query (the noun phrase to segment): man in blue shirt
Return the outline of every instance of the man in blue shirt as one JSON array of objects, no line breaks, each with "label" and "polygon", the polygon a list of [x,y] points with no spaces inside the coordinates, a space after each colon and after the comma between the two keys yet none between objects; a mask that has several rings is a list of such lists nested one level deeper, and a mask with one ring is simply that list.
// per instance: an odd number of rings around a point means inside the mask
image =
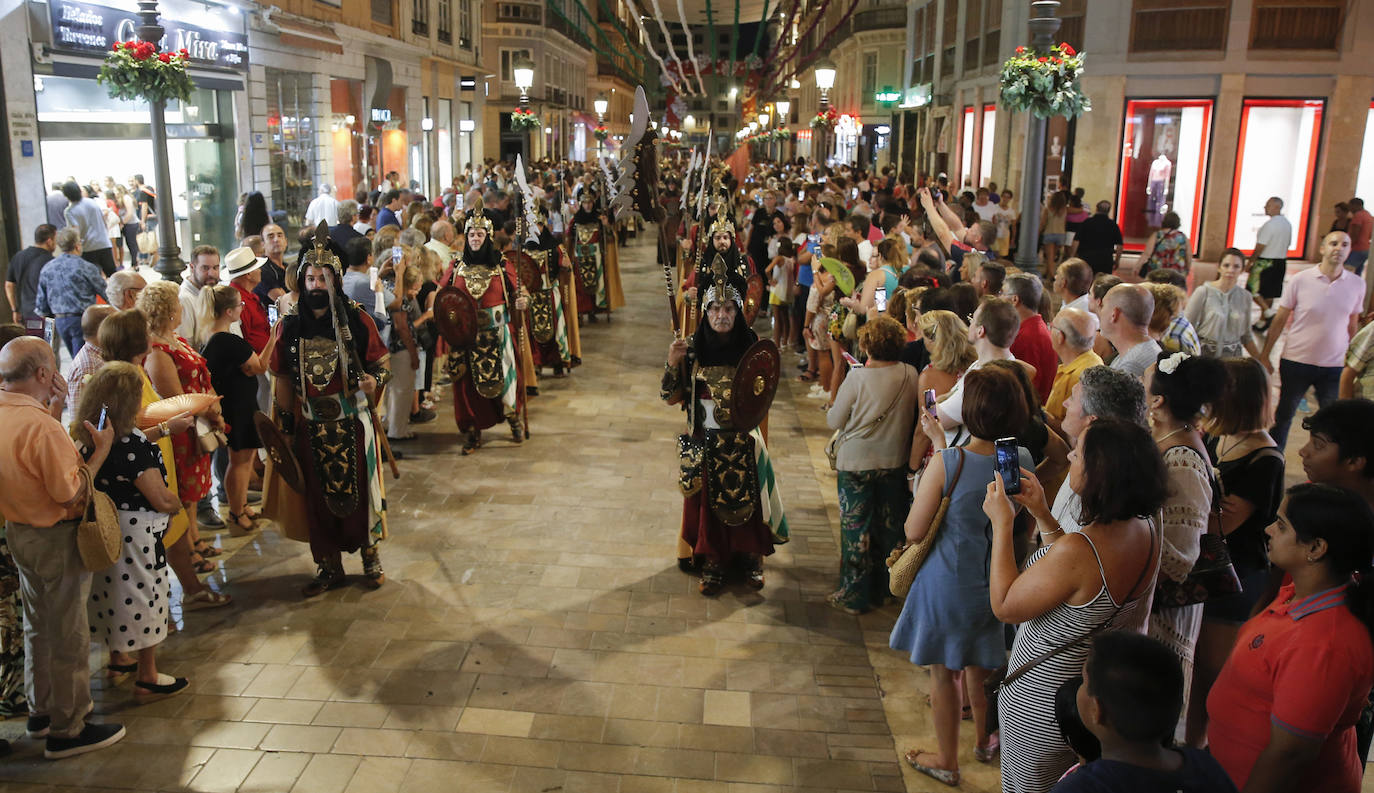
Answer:
[{"label": "man in blue shirt", "polygon": [[401,222],[397,214],[402,208],[401,191],[393,189],[383,194],[381,199],[382,207],[378,213],[375,228],[379,231],[387,225],[393,225],[400,228]]},{"label": "man in blue shirt", "polygon": [[55,317],[57,330],[73,357],[84,343],[81,327],[81,316],[87,307],[96,304],[98,296],[103,294],[106,284],[99,268],[82,257],[81,233],[71,225],[56,234],[56,244],[61,253],[45,265],[39,278],[35,302],[35,311],[39,316]]},{"label": "man in blue shirt", "polygon": [[113,256],[112,246],[104,216],[104,208],[93,199],[85,197],[79,185],[72,180],[63,184],[62,191],[69,204],[64,214],[68,226],[76,228],[81,236],[81,256],[98,267],[105,276],[111,275],[118,269]]}]

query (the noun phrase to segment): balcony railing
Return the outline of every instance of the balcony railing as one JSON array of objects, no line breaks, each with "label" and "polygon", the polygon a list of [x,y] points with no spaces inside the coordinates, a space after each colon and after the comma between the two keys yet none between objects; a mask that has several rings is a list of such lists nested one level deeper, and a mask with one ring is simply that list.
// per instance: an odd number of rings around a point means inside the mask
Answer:
[{"label": "balcony railing", "polygon": [[905,29],[906,23],[906,5],[865,9],[855,13],[851,22],[851,32],[887,29]]}]

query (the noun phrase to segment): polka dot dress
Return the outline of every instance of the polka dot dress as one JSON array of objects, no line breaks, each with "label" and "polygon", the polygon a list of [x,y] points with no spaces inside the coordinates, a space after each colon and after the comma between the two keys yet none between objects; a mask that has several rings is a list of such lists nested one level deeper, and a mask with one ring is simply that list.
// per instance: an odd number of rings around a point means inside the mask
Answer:
[{"label": "polka dot dress", "polygon": [[166,636],[170,579],[161,537],[166,530],[170,516],[156,511],[135,485],[135,480],[148,469],[156,469],[165,480],[165,469],[159,448],[147,440],[139,430],[117,440],[95,479],[96,488],[110,496],[118,509],[122,538],[122,556],[111,568],[93,574],[88,612],[92,639],[105,644],[112,650],[130,653],[160,644]]}]

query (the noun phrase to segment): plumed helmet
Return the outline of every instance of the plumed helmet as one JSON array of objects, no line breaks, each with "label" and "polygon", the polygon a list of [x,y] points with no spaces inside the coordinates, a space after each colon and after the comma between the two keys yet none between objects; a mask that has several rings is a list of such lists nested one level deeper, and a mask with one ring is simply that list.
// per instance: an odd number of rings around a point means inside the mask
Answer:
[{"label": "plumed helmet", "polygon": [[477,196],[472,203],[464,230],[464,235],[476,228],[483,229],[489,238],[494,233],[494,227],[492,222],[484,213],[484,206],[481,198]]},{"label": "plumed helmet", "polygon": [[315,230],[313,237],[301,249],[296,270],[297,291],[302,288],[306,269],[310,267],[320,267],[327,268],[333,273],[335,285],[342,285],[343,266],[342,259],[344,253],[329,236],[327,222],[322,220]]}]

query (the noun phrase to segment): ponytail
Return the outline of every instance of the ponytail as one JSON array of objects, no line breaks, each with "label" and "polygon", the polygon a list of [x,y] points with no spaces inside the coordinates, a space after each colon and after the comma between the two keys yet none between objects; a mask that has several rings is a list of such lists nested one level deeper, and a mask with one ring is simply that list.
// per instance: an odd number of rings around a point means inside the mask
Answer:
[{"label": "ponytail", "polygon": [[195,337],[192,341],[197,348],[203,347],[212,334],[213,325],[224,313],[240,303],[241,299],[237,289],[231,285],[217,285],[204,286],[200,289],[195,300]]}]

